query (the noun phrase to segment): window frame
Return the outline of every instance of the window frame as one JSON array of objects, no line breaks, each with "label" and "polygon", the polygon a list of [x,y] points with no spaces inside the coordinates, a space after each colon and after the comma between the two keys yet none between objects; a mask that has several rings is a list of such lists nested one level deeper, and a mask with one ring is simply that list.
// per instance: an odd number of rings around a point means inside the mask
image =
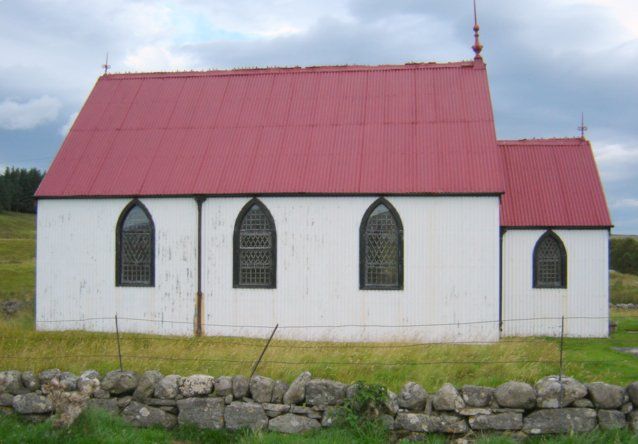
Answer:
[{"label": "window frame", "polygon": [[[134,199],[127,204],[121,212],[116,225],[116,265],[115,269],[116,273],[115,285],[118,287],[155,287],[155,226],[154,221],[147,207],[138,199]],[[151,230],[151,240],[150,283],[128,283],[122,282],[122,229],[124,221],[132,209],[137,206],[142,210],[150,222]]]},{"label": "window frame", "polygon": [[[536,242],[533,252],[532,260],[533,264],[533,289],[567,289],[567,253],[562,239],[555,233],[551,230],[547,230]],[[560,285],[554,285],[544,284],[539,282],[538,257],[540,245],[548,237],[554,240],[558,245],[560,253]]]},{"label": "window frame", "polygon": [[[271,289],[277,289],[277,235],[275,222],[273,217],[267,206],[262,202],[258,198],[254,197],[243,206],[236,218],[233,235],[233,288]],[[270,273],[270,285],[240,284],[240,233],[242,223],[247,213],[254,205],[258,205],[269,220],[271,226],[270,230],[272,238],[271,241],[271,247],[272,265]]]},{"label": "window frame", "polygon": [[[404,286],[404,231],[402,221],[395,207],[384,197],[379,197],[368,207],[361,220],[359,232],[359,290],[403,290]],[[389,285],[366,284],[365,280],[366,260],[366,230],[369,218],[373,211],[380,205],[384,205],[391,213],[397,225],[398,235],[397,243],[398,243],[397,253],[398,257],[398,277],[396,285],[388,286]]]}]

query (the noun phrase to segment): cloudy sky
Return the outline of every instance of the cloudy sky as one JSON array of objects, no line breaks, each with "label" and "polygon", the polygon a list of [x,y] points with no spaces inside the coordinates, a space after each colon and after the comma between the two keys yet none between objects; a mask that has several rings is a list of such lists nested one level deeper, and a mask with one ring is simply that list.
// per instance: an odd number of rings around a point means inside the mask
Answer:
[{"label": "cloudy sky", "polygon": [[[96,0],[0,0],[0,168],[10,166],[47,168],[99,74],[107,51],[113,72],[182,70],[263,66],[301,66],[331,64],[383,64],[416,61],[452,61],[472,59],[472,0]],[[603,180],[616,232],[638,234],[638,3],[634,0],[546,0],[542,1],[478,0],[479,18],[499,138],[576,136],[582,110]]]}]

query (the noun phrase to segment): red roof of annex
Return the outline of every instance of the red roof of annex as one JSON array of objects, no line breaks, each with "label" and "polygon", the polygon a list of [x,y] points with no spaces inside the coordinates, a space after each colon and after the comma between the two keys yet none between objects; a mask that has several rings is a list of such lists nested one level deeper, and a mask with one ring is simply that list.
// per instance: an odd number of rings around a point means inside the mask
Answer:
[{"label": "red roof of annex", "polygon": [[538,139],[511,141],[498,141],[503,153],[506,189],[501,202],[501,225],[505,227],[611,227],[611,221],[603,190],[590,144],[587,140],[579,138],[563,138],[561,139]]}]

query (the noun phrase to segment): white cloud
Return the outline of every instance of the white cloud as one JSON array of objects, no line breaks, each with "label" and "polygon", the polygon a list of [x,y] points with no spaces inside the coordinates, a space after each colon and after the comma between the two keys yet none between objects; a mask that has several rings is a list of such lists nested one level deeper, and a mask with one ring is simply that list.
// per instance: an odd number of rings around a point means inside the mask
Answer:
[{"label": "white cloud", "polygon": [[58,99],[47,95],[45,95],[38,98],[29,100],[21,103],[10,99],[6,99],[0,103],[0,128],[11,130],[25,130],[34,128],[42,124],[52,121],[56,119],[62,106],[62,102]]},{"label": "white cloud", "polygon": [[60,127],[58,131],[60,135],[64,136],[63,137],[67,135],[76,119],[79,113],[77,112],[73,112],[75,113],[70,114],[65,124],[61,127]]},{"label": "white cloud", "polygon": [[624,198],[626,199],[621,199],[616,201],[612,204],[612,208],[637,208],[638,210],[638,199],[628,198]]},{"label": "white cloud", "polygon": [[600,144],[594,143],[595,151],[595,157],[603,180],[611,182],[621,181],[636,178],[636,171],[638,171],[638,147],[631,147],[619,144]]},{"label": "white cloud", "polygon": [[174,54],[170,49],[163,47],[149,45],[141,47],[126,56],[124,63],[127,69],[134,71],[164,71],[184,69],[184,67],[193,65],[189,57],[185,55]]}]

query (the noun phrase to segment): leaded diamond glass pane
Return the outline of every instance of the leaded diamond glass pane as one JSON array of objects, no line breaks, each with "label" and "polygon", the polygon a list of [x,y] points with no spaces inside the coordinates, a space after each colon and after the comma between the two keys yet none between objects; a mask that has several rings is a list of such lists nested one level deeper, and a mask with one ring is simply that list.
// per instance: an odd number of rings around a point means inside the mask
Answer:
[{"label": "leaded diamond glass pane", "polygon": [[127,285],[152,285],[152,262],[153,258],[152,245],[153,240],[152,223],[146,214],[139,206],[135,206],[128,213],[122,223],[120,245],[120,283]]},{"label": "leaded diamond glass pane", "polygon": [[239,239],[239,285],[246,286],[259,286],[268,287],[272,285],[273,267],[273,239],[272,226],[269,218],[265,212],[259,205],[254,204],[245,215],[240,226]]},{"label": "leaded diamond glass pane", "polygon": [[549,235],[542,239],[537,247],[536,254],[536,278],[538,287],[562,287],[562,271],[561,250],[557,241]]},{"label": "leaded diamond glass pane", "polygon": [[381,286],[394,287],[399,285],[399,231],[397,222],[388,208],[381,203],[372,212],[367,221],[365,232],[365,267],[364,274],[366,286]]}]

